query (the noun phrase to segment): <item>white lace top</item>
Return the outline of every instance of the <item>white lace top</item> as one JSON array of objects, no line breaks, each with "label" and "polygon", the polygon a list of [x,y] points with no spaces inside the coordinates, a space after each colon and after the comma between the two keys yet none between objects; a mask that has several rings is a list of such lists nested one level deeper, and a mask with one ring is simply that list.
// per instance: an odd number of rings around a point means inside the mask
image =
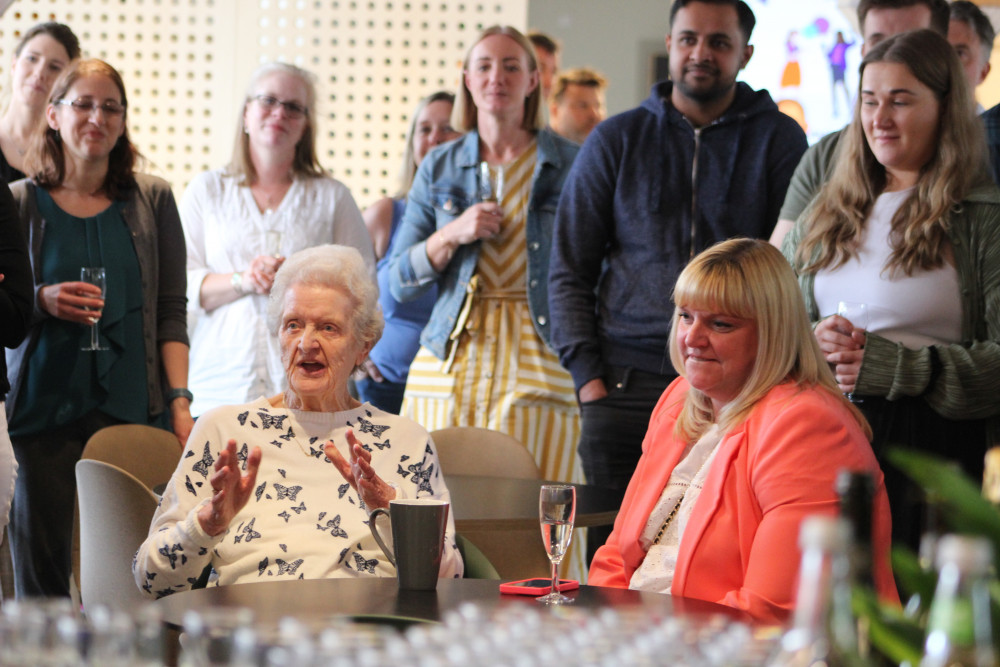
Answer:
[{"label": "white lace top", "polygon": [[681,539],[692,510],[700,495],[705,478],[724,434],[714,425],[694,444],[678,463],[672,472],[659,500],[650,515],[640,538],[640,545],[647,550],[645,558],[630,580],[629,589],[666,593],[670,593]]}]

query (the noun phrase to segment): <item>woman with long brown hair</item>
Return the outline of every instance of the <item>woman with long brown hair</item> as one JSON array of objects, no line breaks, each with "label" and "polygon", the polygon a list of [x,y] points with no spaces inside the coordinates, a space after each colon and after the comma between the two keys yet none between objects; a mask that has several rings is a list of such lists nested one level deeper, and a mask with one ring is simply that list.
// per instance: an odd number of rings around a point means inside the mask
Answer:
[{"label": "woman with long brown hair", "polygon": [[[88,438],[103,427],[121,423],[170,425],[182,447],[193,425],[187,395],[188,345],[185,308],[184,243],[175,201],[166,181],[136,172],[138,153],[128,137],[126,89],[118,72],[102,60],[73,62],[54,85],[46,111],[47,126],[30,147],[24,164],[30,179],[15,183],[12,189],[29,243],[35,286],[35,320],[26,341],[7,356],[11,387],[7,405],[11,436],[20,471],[11,515],[10,533],[17,596],[68,596],[75,485],[74,467]],[[106,291],[82,278],[83,267],[104,268]],[[102,350],[89,347],[94,327]]]},{"label": "woman with long brown hair", "polygon": [[[843,391],[853,395],[874,429],[873,447],[880,458],[891,444],[932,452],[958,461],[973,478],[981,478],[986,444],[995,440],[1000,401],[995,382],[1000,366],[1000,193],[991,181],[985,159],[983,129],[975,114],[960,63],[949,43],[930,30],[901,34],[878,44],[862,61],[859,100],[839,150],[831,179],[785,240],[784,251],[796,269],[820,345]],[[917,544],[920,532],[919,493],[890,466],[885,466],[896,537]],[[836,314],[841,301],[865,303],[868,321]]]},{"label": "woman with long brown hair", "polygon": [[71,61],[80,57],[80,47],[77,37],[68,26],[54,22],[45,22],[34,26],[25,32],[15,49],[10,69],[10,86],[6,92],[6,104],[0,117],[0,176],[9,183],[24,178],[23,168],[24,158],[32,136],[45,122],[45,110],[53,84]]}]

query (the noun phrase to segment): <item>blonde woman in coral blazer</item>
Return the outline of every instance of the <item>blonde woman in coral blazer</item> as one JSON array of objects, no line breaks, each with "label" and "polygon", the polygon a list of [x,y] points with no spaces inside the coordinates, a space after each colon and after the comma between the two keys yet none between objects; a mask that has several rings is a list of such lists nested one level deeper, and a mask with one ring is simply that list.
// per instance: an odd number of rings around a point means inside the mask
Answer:
[{"label": "blonde woman in coral blazer", "polygon": [[670,340],[671,358],[681,377],[665,391],[653,413],[641,457],[608,542],[594,556],[588,584],[635,588],[706,600],[738,608],[764,621],[783,621],[793,606],[799,553],[797,544],[800,521],[811,514],[838,514],[834,480],[841,469],[870,471],[875,475],[875,582],[882,598],[898,600],[889,564],[890,520],[882,475],[868,442],[870,430],[856,409],[842,396],[813,336],[793,272],[777,250],[762,241],[738,239],[716,245],[698,256],[682,273],[675,290],[676,313]]}]

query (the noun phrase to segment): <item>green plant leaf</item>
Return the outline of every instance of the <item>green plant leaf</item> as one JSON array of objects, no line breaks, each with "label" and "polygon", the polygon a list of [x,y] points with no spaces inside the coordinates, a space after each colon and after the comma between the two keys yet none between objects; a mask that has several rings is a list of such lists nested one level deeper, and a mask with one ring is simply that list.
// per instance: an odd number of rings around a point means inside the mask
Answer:
[{"label": "green plant leaf", "polygon": [[995,564],[1000,571],[1000,511],[982,496],[978,483],[973,483],[948,460],[920,452],[892,447],[887,454],[889,461],[910,477],[927,492],[934,495],[944,510],[939,515],[952,532],[979,535],[987,538],[993,543]]},{"label": "green plant leaf", "polygon": [[923,650],[924,630],[916,621],[903,615],[902,611],[896,604],[880,604],[873,590],[855,588],[852,595],[852,607],[856,617],[866,619],[870,644],[877,652],[896,665],[906,661],[913,665],[919,665]]}]

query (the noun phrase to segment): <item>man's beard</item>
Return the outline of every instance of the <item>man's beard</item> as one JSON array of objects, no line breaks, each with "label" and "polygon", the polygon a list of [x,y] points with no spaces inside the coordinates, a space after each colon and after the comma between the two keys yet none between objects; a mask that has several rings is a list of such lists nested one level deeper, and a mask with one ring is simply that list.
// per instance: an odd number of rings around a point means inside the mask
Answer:
[{"label": "man's beard", "polygon": [[735,85],[735,79],[731,80],[725,80],[720,78],[720,72],[716,69],[713,73],[715,77],[715,82],[707,86],[692,86],[687,83],[682,71],[681,77],[677,80],[674,83],[685,97],[702,104],[710,103],[722,98],[731,92]]}]

